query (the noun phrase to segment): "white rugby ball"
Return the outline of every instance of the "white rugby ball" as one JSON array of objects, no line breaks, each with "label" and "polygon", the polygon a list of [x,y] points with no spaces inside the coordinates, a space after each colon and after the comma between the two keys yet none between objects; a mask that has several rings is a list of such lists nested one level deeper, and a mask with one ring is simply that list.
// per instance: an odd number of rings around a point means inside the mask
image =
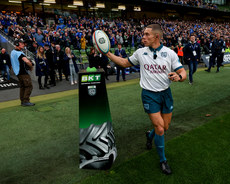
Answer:
[{"label": "white rugby ball", "polygon": [[93,44],[97,51],[101,53],[101,54],[105,54],[109,52],[110,48],[110,41],[107,35],[104,31],[100,30],[96,30],[93,34]]}]

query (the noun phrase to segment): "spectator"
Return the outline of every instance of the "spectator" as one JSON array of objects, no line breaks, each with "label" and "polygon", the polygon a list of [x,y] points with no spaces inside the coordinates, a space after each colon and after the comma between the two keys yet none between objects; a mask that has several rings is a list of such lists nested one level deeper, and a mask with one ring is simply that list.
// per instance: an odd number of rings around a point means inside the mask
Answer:
[{"label": "spectator", "polygon": [[76,49],[80,51],[81,49],[81,41],[79,37],[77,35],[76,38]]},{"label": "spectator", "polygon": [[26,44],[27,44],[27,48],[30,50],[32,47],[33,41],[33,37],[31,33],[32,32],[26,32],[28,33],[24,35],[24,39]]},{"label": "spectator", "polygon": [[[36,62],[36,76],[38,76],[38,79],[39,89],[45,89],[45,88],[49,89],[48,84],[47,86],[48,78],[48,74],[49,70],[48,66],[48,62],[46,58],[45,51],[44,53],[44,48],[41,46],[39,46],[37,52],[35,60]],[[44,83],[44,88],[42,84],[42,83],[41,79],[42,81],[42,76],[45,76]]]},{"label": "spectator", "polygon": [[133,31],[132,33],[131,31],[131,36],[130,34],[129,39],[130,47],[134,47],[136,42],[136,38]]},{"label": "spectator", "polygon": [[188,62],[189,70],[189,84],[193,85],[193,74],[196,72],[198,63],[200,60],[201,53],[200,52],[200,44],[199,44],[194,40],[196,40],[194,35],[192,35],[191,34],[190,39],[191,42],[187,44],[184,48],[184,56],[187,62]]},{"label": "spectator", "polygon": [[117,38],[117,43],[123,45],[124,42],[122,34],[123,33],[119,33],[119,36]]},{"label": "spectator", "polygon": [[[126,51],[125,53],[125,49],[122,49],[122,45],[120,44],[118,44],[118,49],[115,50],[115,55],[120,57],[122,58],[126,58],[127,56]],[[120,72],[121,70],[122,74],[123,81],[126,81],[125,74],[125,68],[122,67],[118,65],[116,65],[117,71],[116,78],[117,82],[119,82]]]},{"label": "spectator", "polygon": [[85,50],[86,46],[86,40],[85,35],[84,33],[81,37],[81,41],[80,39],[81,45],[81,49],[84,50]]},{"label": "spectator", "polygon": [[105,79],[109,80],[108,75],[108,68],[107,67],[109,63],[109,61],[108,57],[102,54],[99,55],[100,60],[99,58],[100,68],[104,68],[103,69],[105,73]]},{"label": "spectator", "polygon": [[45,54],[49,68],[50,83],[49,83],[51,87],[56,86],[55,75],[55,70],[54,55],[54,50],[52,46],[50,49],[50,46],[46,44],[45,44],[44,48],[45,50]]},{"label": "spectator", "polygon": [[59,76],[59,80],[62,81],[62,74],[64,74],[67,82],[68,80],[69,82],[68,77],[66,73],[66,71],[64,67],[64,53],[61,49],[60,45],[56,45],[56,51],[54,57],[55,62],[56,66],[56,67],[58,70]]},{"label": "spectator", "polygon": [[205,55],[208,55],[209,54],[210,46],[210,41],[209,43],[208,39],[204,39],[203,46],[203,50]]},{"label": "spectator", "polygon": [[7,53],[5,48],[3,48],[1,49],[0,58],[0,68],[3,79],[4,80],[6,80],[5,75],[6,73],[7,75],[7,80],[8,82],[10,80],[10,76],[11,62],[9,54]]},{"label": "spectator", "polygon": [[46,33],[44,39],[44,46],[45,44],[50,45],[51,43],[50,37],[48,33]]},{"label": "spectator", "polygon": [[135,45],[137,45],[134,47],[138,48],[141,43],[142,38],[141,33],[137,33],[136,36],[136,41]]},{"label": "spectator", "polygon": [[93,46],[92,35],[91,31],[90,33],[89,31],[86,37],[87,42],[86,40],[88,46]]},{"label": "spectator", "polygon": [[71,43],[71,41],[70,37],[66,31],[63,37],[64,45],[66,47],[70,47]]},{"label": "spectator", "polygon": [[90,53],[86,52],[88,57],[89,65],[89,67],[92,67],[90,68],[94,67],[98,69],[99,67],[99,56],[98,56],[94,47],[91,47],[90,49]]},{"label": "spectator", "polygon": [[33,42],[31,47],[27,49],[29,49],[34,55],[36,55],[38,47],[37,43],[35,42]]},{"label": "spectator", "polygon": [[129,36],[126,31],[124,34],[124,46],[127,48],[129,44]]},{"label": "spectator", "polygon": [[13,37],[14,33],[14,25],[12,23],[8,29],[8,35],[9,37]]},{"label": "spectator", "polygon": [[34,40],[38,45],[43,47],[44,45],[45,40],[44,42],[44,36],[42,35],[42,31],[39,29],[38,29],[36,34],[34,36]]},{"label": "spectator", "polygon": [[115,46],[116,40],[114,34],[112,34],[110,39],[111,47],[112,48],[116,47]]},{"label": "spectator", "polygon": [[70,79],[71,85],[77,84],[78,78],[78,74],[77,74],[79,70],[76,62],[76,58],[74,54],[71,51],[69,47],[66,47],[64,57],[65,64],[67,69],[67,74],[70,75]]}]

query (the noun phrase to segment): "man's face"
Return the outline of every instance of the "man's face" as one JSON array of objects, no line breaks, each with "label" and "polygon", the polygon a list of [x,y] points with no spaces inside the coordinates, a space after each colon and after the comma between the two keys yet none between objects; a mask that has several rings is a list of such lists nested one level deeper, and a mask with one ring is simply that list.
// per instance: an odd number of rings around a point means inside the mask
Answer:
[{"label": "man's face", "polygon": [[25,45],[24,43],[20,42],[19,43],[19,47],[20,49],[24,49]]},{"label": "man's face", "polygon": [[2,55],[3,54],[7,51],[3,48],[2,50],[1,50]]},{"label": "man's face", "polygon": [[58,46],[56,46],[56,50],[59,51],[60,49],[60,47]]},{"label": "man's face", "polygon": [[195,36],[191,36],[190,39],[191,42],[195,42]]},{"label": "man's face", "polygon": [[33,43],[33,47],[36,48],[37,48],[37,44],[35,43]]},{"label": "man's face", "polygon": [[156,38],[156,37],[153,32],[151,28],[146,28],[144,32],[143,41],[143,42],[145,46],[150,46],[155,42]]},{"label": "man's face", "polygon": [[118,45],[118,49],[120,50],[122,46],[119,44]]}]

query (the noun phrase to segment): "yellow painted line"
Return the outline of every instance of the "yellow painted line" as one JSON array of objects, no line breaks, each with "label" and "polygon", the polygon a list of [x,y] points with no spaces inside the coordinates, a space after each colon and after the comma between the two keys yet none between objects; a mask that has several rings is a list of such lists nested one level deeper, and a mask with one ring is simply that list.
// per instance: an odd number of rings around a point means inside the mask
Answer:
[{"label": "yellow painted line", "polygon": [[20,104],[20,100],[11,100],[13,101],[1,102],[0,105],[0,109],[3,109],[11,107],[19,106]]},{"label": "yellow painted line", "polygon": [[[44,95],[34,96],[36,97],[31,97],[31,102],[35,103],[37,102],[49,100],[61,98],[66,97],[73,95],[78,95],[78,89],[74,89],[76,90],[72,90],[60,92],[52,93]],[[5,102],[1,102],[0,105],[0,109],[2,109],[12,107],[19,106],[21,102],[20,102],[19,98],[18,100],[14,100]]]}]

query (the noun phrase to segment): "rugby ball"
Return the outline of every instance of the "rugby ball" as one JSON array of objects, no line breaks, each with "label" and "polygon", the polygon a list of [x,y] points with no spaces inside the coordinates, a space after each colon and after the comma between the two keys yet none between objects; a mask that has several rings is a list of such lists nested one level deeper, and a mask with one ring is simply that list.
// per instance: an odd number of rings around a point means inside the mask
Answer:
[{"label": "rugby ball", "polygon": [[93,44],[97,51],[101,53],[101,54],[105,54],[109,52],[110,48],[110,41],[107,35],[104,31],[100,30],[96,30],[93,34]]}]

